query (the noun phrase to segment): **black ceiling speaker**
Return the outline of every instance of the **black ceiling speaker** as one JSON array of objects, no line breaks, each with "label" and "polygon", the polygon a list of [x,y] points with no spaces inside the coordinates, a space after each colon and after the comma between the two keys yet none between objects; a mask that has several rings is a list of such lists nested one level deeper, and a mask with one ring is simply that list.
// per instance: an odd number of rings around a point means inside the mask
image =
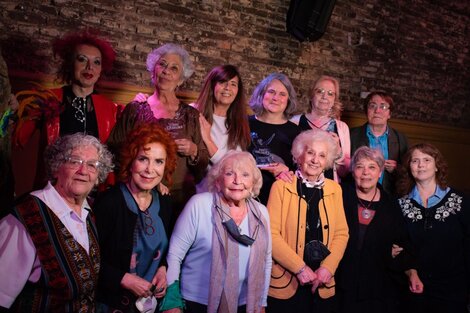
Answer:
[{"label": "black ceiling speaker", "polygon": [[313,41],[317,40],[322,37],[325,32],[331,16],[336,0],[291,0],[291,1],[287,15],[287,32],[291,34],[300,41],[310,40]]}]

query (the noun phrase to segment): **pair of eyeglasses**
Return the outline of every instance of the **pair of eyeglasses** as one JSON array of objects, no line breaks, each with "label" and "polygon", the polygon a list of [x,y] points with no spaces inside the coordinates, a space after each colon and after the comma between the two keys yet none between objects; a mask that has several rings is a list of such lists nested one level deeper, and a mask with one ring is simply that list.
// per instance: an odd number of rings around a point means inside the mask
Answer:
[{"label": "pair of eyeglasses", "polygon": [[390,107],[390,105],[386,103],[382,103],[378,104],[373,102],[371,102],[368,104],[368,108],[372,110],[377,110],[375,109],[380,108],[382,110],[388,110]]},{"label": "pair of eyeglasses", "polygon": [[326,94],[329,97],[333,97],[335,96],[335,92],[331,90],[326,90],[322,88],[316,88],[315,90],[315,94],[323,96]]},{"label": "pair of eyeglasses", "polygon": [[253,234],[251,237],[247,235],[243,234],[240,233],[240,230],[233,219],[220,207],[217,204],[216,207],[217,209],[224,214],[230,218],[226,221],[222,221],[222,223],[232,238],[238,242],[246,246],[251,246],[255,241],[257,237],[259,229],[260,223],[260,222],[259,218],[255,215],[258,221],[258,223],[256,227],[253,232]]},{"label": "pair of eyeglasses", "polygon": [[75,170],[79,169],[81,166],[85,165],[88,171],[92,173],[96,173],[101,165],[101,162],[95,160],[91,160],[87,161],[80,159],[81,158],[70,156],[72,157],[65,157],[66,162],[69,167]]}]

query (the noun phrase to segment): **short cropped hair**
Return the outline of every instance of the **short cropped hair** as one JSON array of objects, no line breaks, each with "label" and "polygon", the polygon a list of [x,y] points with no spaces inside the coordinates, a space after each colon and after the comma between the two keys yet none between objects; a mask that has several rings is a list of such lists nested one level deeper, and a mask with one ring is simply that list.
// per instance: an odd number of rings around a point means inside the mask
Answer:
[{"label": "short cropped hair", "polygon": [[98,139],[90,135],[86,135],[82,133],[76,133],[71,135],[67,135],[60,137],[52,144],[46,147],[44,154],[44,161],[45,159],[47,177],[54,185],[57,180],[56,174],[59,168],[66,162],[66,158],[70,157],[71,154],[74,149],[82,147],[91,146],[97,148],[98,158],[100,165],[98,168],[98,182],[101,183],[105,181],[109,172],[111,172],[114,166],[112,160],[112,155],[108,150],[105,145],[101,144]]},{"label": "short cropped hair", "polygon": [[387,93],[383,91],[374,91],[370,93],[369,93],[367,97],[365,99],[363,105],[364,112],[367,114],[368,110],[368,106],[373,96],[379,96],[384,99],[385,102],[389,104],[389,108],[390,112],[393,112],[394,108],[394,101],[390,94]]},{"label": "short cropped hair", "polygon": [[155,83],[154,73],[155,67],[160,58],[168,54],[175,54],[179,56],[182,62],[183,66],[182,77],[180,78],[184,81],[188,79],[192,75],[194,71],[194,66],[187,51],[181,46],[173,43],[169,43],[152,50],[148,55],[146,62],[147,70],[151,73],[152,77],[152,82]]},{"label": "short cropped hair", "polygon": [[261,189],[262,183],[262,176],[261,172],[257,166],[256,167],[256,162],[252,155],[248,152],[231,150],[223,156],[223,157],[216,165],[212,167],[207,175],[208,189],[212,192],[220,192],[218,184],[220,180],[223,173],[225,167],[228,162],[233,160],[236,165],[242,164],[249,165],[253,175],[253,185],[252,196],[257,197]]},{"label": "short cropped hair", "polygon": [[327,147],[327,160],[325,170],[333,167],[334,161],[338,158],[339,152],[337,143],[333,137],[327,132],[323,130],[319,129],[312,129],[301,132],[294,140],[292,146],[291,151],[293,158],[294,163],[298,164],[300,157],[304,154],[307,147],[310,146],[314,146],[316,143],[321,142],[325,143]]},{"label": "short cropped hair", "polygon": [[352,171],[356,168],[357,163],[364,159],[368,159],[374,161],[378,165],[382,172],[384,168],[385,161],[384,157],[382,153],[379,149],[373,149],[367,146],[360,146],[355,152],[351,159],[351,171]]}]

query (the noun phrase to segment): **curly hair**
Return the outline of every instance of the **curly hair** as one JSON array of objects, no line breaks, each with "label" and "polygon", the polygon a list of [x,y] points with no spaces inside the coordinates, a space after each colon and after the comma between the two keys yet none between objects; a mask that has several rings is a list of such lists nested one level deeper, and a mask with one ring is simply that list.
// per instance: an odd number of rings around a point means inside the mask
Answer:
[{"label": "curly hair", "polygon": [[293,158],[294,163],[298,164],[299,159],[305,152],[307,146],[313,147],[316,143],[321,142],[325,143],[327,146],[327,160],[326,165],[324,170],[328,169],[333,167],[334,161],[338,158],[339,152],[338,146],[334,138],[327,132],[323,130],[319,129],[312,129],[301,132],[293,141],[291,151]]},{"label": "curly hair", "polygon": [[148,70],[151,75],[152,79],[152,83],[156,84],[154,75],[155,67],[157,63],[161,57],[167,54],[175,54],[179,56],[182,62],[183,66],[182,77],[183,81],[187,80],[194,72],[194,66],[187,51],[181,46],[173,43],[168,43],[152,50],[147,56],[146,65]]},{"label": "curly hair", "polygon": [[248,149],[251,139],[248,120],[246,112],[247,105],[245,96],[244,87],[239,71],[235,66],[227,64],[215,67],[208,74],[205,79],[202,89],[196,102],[196,106],[210,124],[214,123],[213,122],[214,106],[216,102],[214,91],[217,83],[224,83],[238,76],[238,91],[234,100],[227,111],[227,118],[225,123],[228,131],[228,145],[229,149],[235,149],[239,145],[244,150]]},{"label": "curly hair", "polygon": [[131,168],[134,161],[138,155],[139,151],[149,144],[154,143],[158,143],[164,146],[167,156],[165,166],[165,172],[163,177],[168,184],[169,188],[172,184],[172,175],[176,167],[177,160],[176,145],[173,139],[169,133],[156,123],[145,123],[133,130],[127,137],[125,142],[122,146],[120,153],[120,166],[118,178],[123,182],[127,182],[131,176]]},{"label": "curly hair", "polygon": [[106,40],[98,37],[98,32],[94,30],[82,30],[82,31],[70,33],[61,38],[55,39],[52,44],[54,57],[59,56],[62,60],[61,64],[57,73],[57,78],[62,82],[68,84],[72,83],[74,76],[74,70],[75,54],[77,46],[82,45],[87,45],[95,47],[100,50],[102,62],[102,71],[107,72],[111,71],[113,63],[116,57],[116,54],[110,43]]},{"label": "curly hair", "polygon": [[394,109],[394,102],[392,96],[387,93],[383,91],[374,91],[370,93],[369,93],[367,97],[364,99],[363,106],[364,111],[367,115],[368,110],[368,106],[370,101],[371,101],[372,97],[377,96],[381,97],[385,102],[389,104],[389,109],[391,113]]},{"label": "curly hair", "polygon": [[256,87],[250,99],[249,104],[252,109],[256,115],[260,115],[264,112],[263,99],[266,92],[269,86],[274,80],[278,80],[284,85],[288,92],[288,103],[286,108],[284,112],[284,116],[288,119],[290,119],[296,111],[298,106],[297,101],[297,96],[294,88],[288,77],[282,73],[272,73],[264,78]]},{"label": "curly hair", "polygon": [[323,81],[329,81],[333,83],[335,90],[335,99],[329,115],[332,118],[338,119],[339,120],[341,116],[341,112],[343,111],[343,106],[341,102],[339,101],[340,93],[340,85],[339,80],[335,78],[330,76],[322,75],[312,84],[309,90],[310,107],[309,107],[308,111],[311,112],[313,104],[313,98],[315,94],[315,90],[318,84]]},{"label": "curly hair", "polygon": [[47,178],[52,182],[53,186],[57,180],[56,174],[59,168],[66,162],[66,158],[71,156],[73,150],[81,147],[92,146],[96,148],[100,165],[98,168],[98,182],[101,183],[105,181],[108,173],[112,171],[114,165],[112,161],[112,155],[108,150],[105,145],[101,144],[98,139],[90,135],[86,135],[82,133],[76,133],[71,135],[67,135],[60,137],[52,144],[46,147],[44,154],[44,158],[46,166],[46,170]]},{"label": "curly hair", "polygon": [[402,165],[399,169],[397,183],[396,182],[397,192],[399,196],[404,196],[410,193],[416,183],[414,177],[412,176],[410,164],[411,164],[413,152],[417,150],[434,158],[435,163],[437,170],[435,178],[437,185],[443,189],[448,187],[447,177],[448,173],[448,166],[446,161],[440,151],[433,145],[426,143],[420,143],[411,147],[407,152],[404,157]]},{"label": "curly hair", "polygon": [[247,165],[251,168],[251,172],[253,176],[253,184],[252,197],[257,197],[261,189],[262,183],[262,176],[261,172],[257,166],[256,167],[256,162],[252,155],[248,152],[242,151],[229,150],[217,164],[212,167],[207,175],[207,180],[208,188],[210,192],[219,192],[221,188],[217,185],[223,174],[224,169],[228,162],[232,161],[234,166]]}]

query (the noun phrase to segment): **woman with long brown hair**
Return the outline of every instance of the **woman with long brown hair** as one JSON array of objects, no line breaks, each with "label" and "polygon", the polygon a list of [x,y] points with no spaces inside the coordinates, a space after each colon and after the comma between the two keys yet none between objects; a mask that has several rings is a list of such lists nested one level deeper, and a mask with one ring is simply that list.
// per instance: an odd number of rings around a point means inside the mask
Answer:
[{"label": "woman with long brown hair", "polygon": [[[228,150],[234,150],[245,151],[248,147],[251,139],[246,110],[247,105],[241,76],[237,68],[232,65],[228,64],[215,67],[208,74],[204,82],[203,87],[197,100],[195,106],[201,113],[200,120],[201,130],[201,134],[209,152],[210,160],[208,169],[213,165],[219,162],[222,157],[226,154]],[[207,191],[205,180],[198,185],[198,191]]]}]

